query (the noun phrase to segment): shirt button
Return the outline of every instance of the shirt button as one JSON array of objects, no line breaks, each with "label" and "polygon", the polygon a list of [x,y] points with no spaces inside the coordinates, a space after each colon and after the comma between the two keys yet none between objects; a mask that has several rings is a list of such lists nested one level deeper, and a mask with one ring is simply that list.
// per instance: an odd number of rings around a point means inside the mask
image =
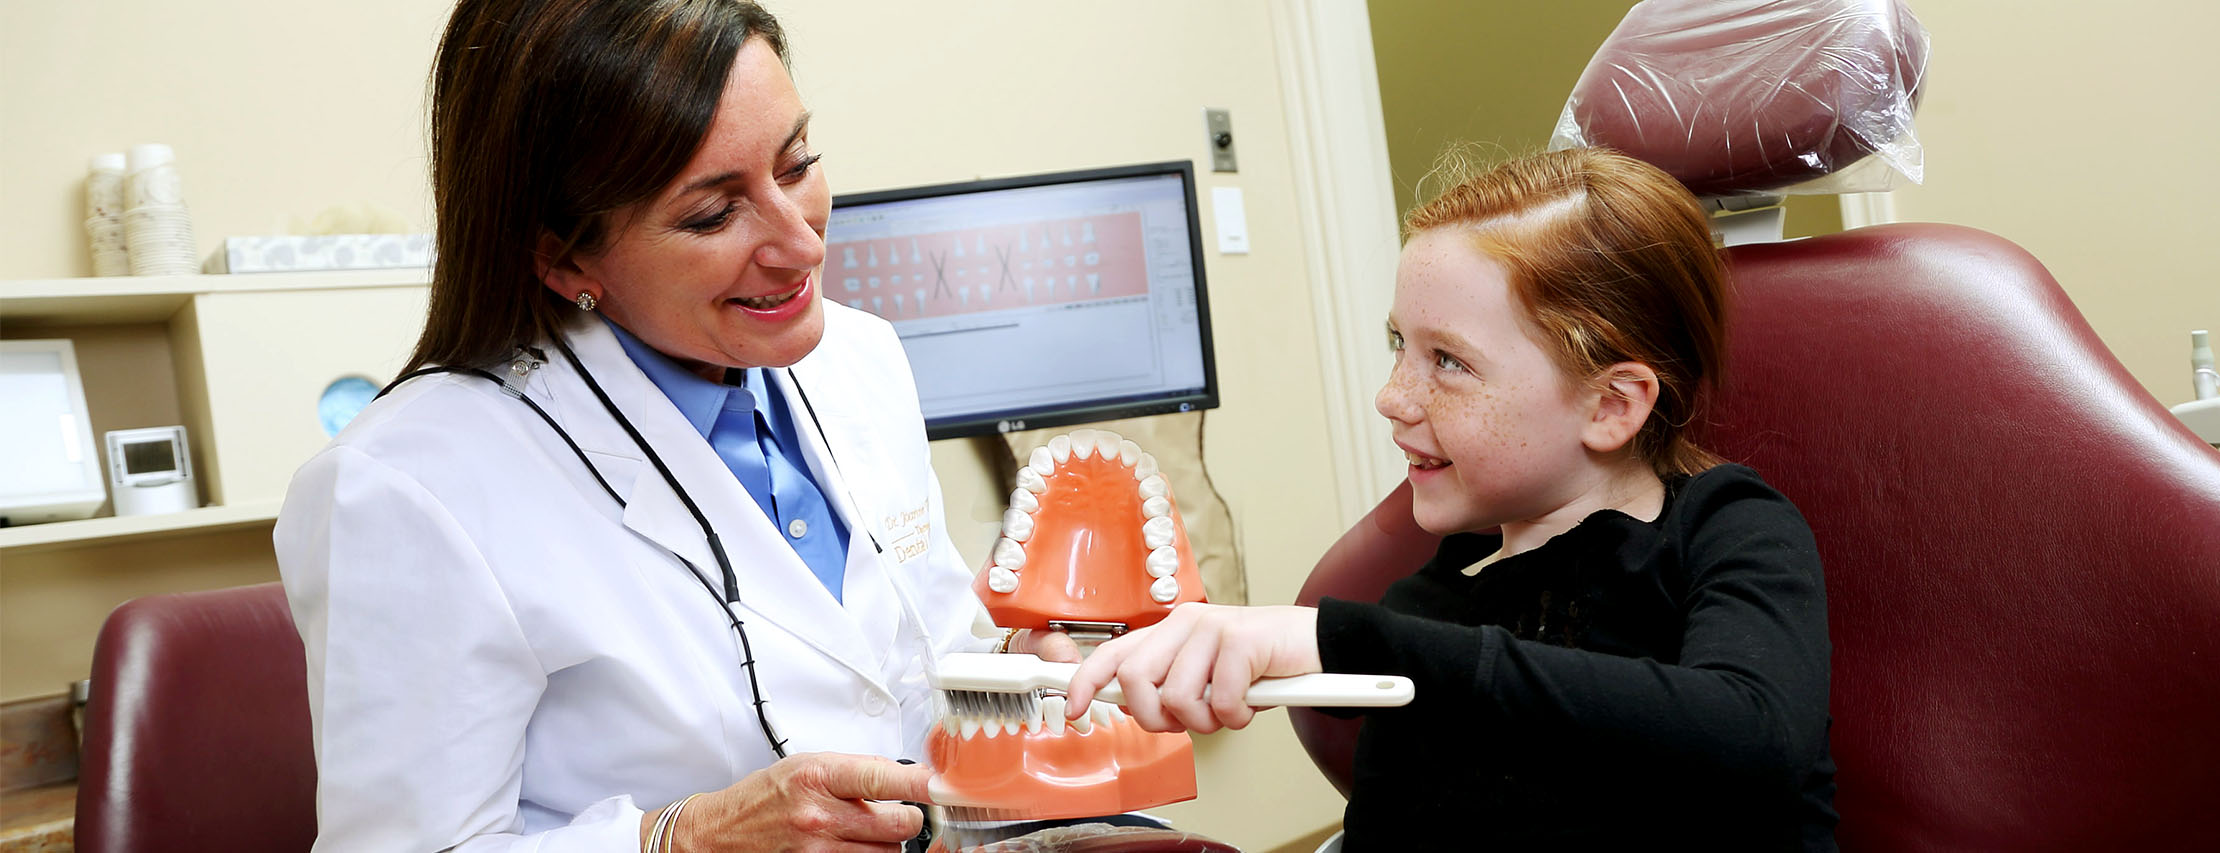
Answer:
[{"label": "shirt button", "polygon": [[879,716],[886,710],[888,706],[884,699],[876,693],[870,693],[865,696],[863,704],[865,713],[870,716]]},{"label": "shirt button", "polygon": [[792,539],[799,539],[806,535],[808,528],[807,521],[797,518],[790,521],[787,527],[787,531]]}]

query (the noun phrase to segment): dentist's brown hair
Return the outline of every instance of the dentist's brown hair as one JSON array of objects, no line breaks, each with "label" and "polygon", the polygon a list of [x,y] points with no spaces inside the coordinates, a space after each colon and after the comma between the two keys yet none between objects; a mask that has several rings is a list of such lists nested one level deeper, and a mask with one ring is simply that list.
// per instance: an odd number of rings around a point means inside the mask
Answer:
[{"label": "dentist's brown hair", "polygon": [[[682,171],[706,136],[738,52],[749,38],[762,38],[786,61],[784,34],[774,16],[746,0],[460,0],[439,45],[430,84],[430,153],[436,228],[428,322],[403,373],[428,365],[483,366],[558,330],[570,308],[539,281],[539,267],[600,249],[610,233],[610,213],[652,195]],[[537,258],[542,235],[553,236],[557,257]]]}]

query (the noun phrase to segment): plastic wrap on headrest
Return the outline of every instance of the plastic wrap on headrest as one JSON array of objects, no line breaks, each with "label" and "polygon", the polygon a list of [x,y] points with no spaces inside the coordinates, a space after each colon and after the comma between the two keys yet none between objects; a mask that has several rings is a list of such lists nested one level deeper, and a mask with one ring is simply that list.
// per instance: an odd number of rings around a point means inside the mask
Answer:
[{"label": "plastic wrap on headrest", "polygon": [[1664,169],[1699,195],[1804,194],[1879,191],[1922,179],[1922,151],[1912,125],[1928,56],[1928,35],[1901,0],[1645,0],[1633,7],[1584,70],[1560,117],[1550,149],[1592,145],[1614,148]]}]

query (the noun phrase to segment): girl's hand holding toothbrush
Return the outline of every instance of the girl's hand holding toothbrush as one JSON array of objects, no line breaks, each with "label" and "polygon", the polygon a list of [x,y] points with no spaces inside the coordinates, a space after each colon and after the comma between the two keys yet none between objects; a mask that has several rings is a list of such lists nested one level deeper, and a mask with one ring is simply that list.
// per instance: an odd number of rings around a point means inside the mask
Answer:
[{"label": "girl's hand holding toothbrush", "polygon": [[1294,606],[1246,607],[1195,603],[1177,606],[1163,621],[1104,643],[1084,661],[1068,687],[1067,716],[1084,715],[1098,690],[1115,680],[1124,692],[1124,706],[1137,723],[1152,731],[1214,732],[1221,728],[1241,729],[1253,719],[1255,710],[1246,700],[1249,686],[1259,678],[1304,675],[1320,672],[1315,608]]}]

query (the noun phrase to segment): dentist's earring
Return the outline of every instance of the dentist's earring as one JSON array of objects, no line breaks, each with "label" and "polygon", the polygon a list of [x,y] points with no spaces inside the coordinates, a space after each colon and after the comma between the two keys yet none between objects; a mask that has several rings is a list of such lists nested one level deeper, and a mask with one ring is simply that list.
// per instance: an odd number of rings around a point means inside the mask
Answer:
[{"label": "dentist's earring", "polygon": [[577,295],[574,301],[578,308],[584,311],[593,311],[597,304],[597,299],[589,292],[581,291]]}]

